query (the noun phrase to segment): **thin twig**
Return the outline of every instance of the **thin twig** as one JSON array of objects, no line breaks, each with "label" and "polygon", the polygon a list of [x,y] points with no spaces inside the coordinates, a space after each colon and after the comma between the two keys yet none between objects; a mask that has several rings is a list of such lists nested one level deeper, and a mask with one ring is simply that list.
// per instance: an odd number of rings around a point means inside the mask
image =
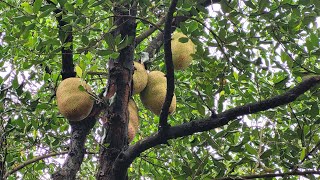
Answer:
[{"label": "thin twig", "polygon": [[246,176],[242,176],[228,177],[213,179],[216,180],[236,180],[253,179],[264,178],[281,177],[290,176],[299,175],[301,176],[311,174],[320,174],[320,171],[295,171],[291,172],[281,173],[277,173],[259,174],[252,175]]},{"label": "thin twig", "polygon": [[165,18],[161,18],[156,24],[158,26],[153,26],[151,27],[147,30],[138,36],[136,38],[136,46],[145,39],[152,34],[155,30],[159,29],[161,25],[165,22]]}]

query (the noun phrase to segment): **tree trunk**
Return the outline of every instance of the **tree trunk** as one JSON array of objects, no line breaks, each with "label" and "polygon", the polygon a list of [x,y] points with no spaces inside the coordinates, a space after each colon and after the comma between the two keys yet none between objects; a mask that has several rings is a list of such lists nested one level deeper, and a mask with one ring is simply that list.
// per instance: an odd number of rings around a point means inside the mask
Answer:
[{"label": "tree trunk", "polygon": [[100,151],[99,161],[100,163],[97,175],[97,179],[102,180],[108,179],[113,180],[118,180],[127,179],[127,168],[122,169],[120,173],[118,169],[114,169],[114,165],[122,151],[126,149],[128,145],[127,137],[128,129],[128,113],[127,109],[129,98],[131,95],[132,74],[134,69],[133,64],[135,41],[136,25],[135,18],[130,16],[136,16],[136,5],[135,4],[117,4],[114,11],[115,16],[114,21],[117,28],[113,34],[115,38],[119,33],[122,39],[127,38],[130,42],[126,47],[120,50],[120,54],[117,60],[109,60],[109,73],[107,97],[110,101],[110,106],[107,112],[106,117],[107,121],[104,127],[106,132]]}]

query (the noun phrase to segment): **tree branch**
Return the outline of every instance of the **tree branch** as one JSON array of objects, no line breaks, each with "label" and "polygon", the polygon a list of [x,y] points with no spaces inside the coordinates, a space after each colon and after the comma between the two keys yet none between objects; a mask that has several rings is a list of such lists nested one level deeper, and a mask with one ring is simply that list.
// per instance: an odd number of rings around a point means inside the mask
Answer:
[{"label": "tree branch", "polygon": [[159,30],[161,25],[165,22],[165,18],[161,18],[157,23],[144,32],[138,36],[137,36],[136,40],[136,44],[134,45],[138,45],[140,43],[149,36],[156,30],[158,29]]},{"label": "tree branch", "polygon": [[[136,41],[136,45],[137,45],[153,33],[155,30],[160,29],[159,26],[160,26],[165,22],[165,18],[161,18],[156,24],[157,26],[153,26],[141,34],[142,35],[137,36]],[[205,7],[212,5],[212,4],[220,2],[222,0],[207,0],[201,3],[198,3],[201,5]],[[182,21],[185,21],[189,18],[186,19]],[[173,24],[178,24],[176,23],[175,23]],[[180,20],[179,22],[181,22]],[[158,26],[158,28],[156,27]]]},{"label": "tree branch", "polygon": [[245,176],[226,177],[214,179],[217,180],[237,180],[252,179],[263,178],[263,179],[267,178],[278,177],[284,177],[297,175],[301,176],[311,174],[320,174],[320,171],[295,171],[291,172],[281,173],[276,173],[260,174]]},{"label": "tree branch", "polygon": [[106,77],[110,74],[108,72],[104,72],[92,71],[88,71],[87,74],[90,75],[94,76],[95,75],[100,76],[104,76]]},{"label": "tree branch", "polygon": [[317,151],[318,148],[319,150],[320,146],[320,141],[312,148],[313,149],[309,151],[304,157],[301,161],[300,164],[301,164],[306,160],[310,157],[308,156],[310,156]]},{"label": "tree branch", "polygon": [[[29,165],[38,161],[48,158],[55,156],[67,154],[70,151],[63,151],[61,152],[57,152],[44,155],[39,156],[32,159],[26,161],[17,166],[10,171],[5,174],[4,177],[5,178],[6,178],[12,174]],[[90,152],[86,152],[86,154],[96,154],[98,153]]]},{"label": "tree branch", "polygon": [[[164,22],[164,18],[162,18],[156,23],[154,23],[150,21],[145,18],[129,15],[113,15],[97,20],[99,21],[95,21],[91,24],[85,27],[85,29],[89,27],[93,24],[97,22],[105,20],[111,18],[122,18],[120,17],[127,18],[132,18],[140,20],[141,22],[145,22],[151,25],[152,27],[146,31],[136,38],[135,42],[135,46],[146,38],[150,35],[156,30],[163,32],[163,31],[160,27]],[[109,28],[111,29],[111,32],[109,31],[102,33],[98,39],[94,40],[94,43],[91,45],[83,48],[79,48],[77,52],[78,53],[89,51],[98,47],[99,43],[105,38],[106,34],[112,33],[114,31],[113,28]]]},{"label": "tree branch", "polygon": [[164,34],[160,33],[158,35],[151,40],[148,46],[145,51],[149,54],[149,58],[153,58],[157,51],[162,45],[163,43],[163,35]]},{"label": "tree branch", "polygon": [[[153,26],[147,30],[136,38],[136,45],[137,45],[141,42],[146,38],[152,34],[155,30],[160,29],[155,26]],[[201,5],[205,7],[206,7],[215,3],[217,3],[221,1],[222,0],[207,0],[199,4]],[[161,18],[156,24],[159,28],[165,21],[165,18]],[[183,21],[186,21],[189,18],[184,19],[174,20],[177,21],[172,24],[178,24]],[[155,39],[157,39],[156,37]],[[162,46],[162,43],[161,44]]]},{"label": "tree branch", "polygon": [[165,60],[166,70],[167,86],[167,90],[164,105],[163,103],[162,109],[160,114],[159,129],[160,132],[164,130],[169,126],[167,121],[169,110],[173,96],[174,92],[174,71],[172,58],[171,41],[171,33],[172,25],[171,27],[174,12],[177,4],[177,0],[172,0],[172,1],[167,14],[166,19],[164,31],[164,44]]},{"label": "tree branch", "polygon": [[96,118],[94,116],[90,116],[85,119],[81,121],[77,122],[71,122],[70,120],[71,130],[71,139],[67,158],[64,163],[61,169],[57,171],[52,175],[52,179],[54,180],[75,179],[76,175],[77,171],[78,172],[83,161],[84,155],[86,151],[84,147],[85,142],[86,138],[90,131],[92,129],[96,122]]},{"label": "tree branch", "polygon": [[[152,39],[147,48],[146,51],[149,55],[150,58],[153,58],[154,55],[161,46],[162,46],[163,42],[163,34],[161,31],[156,37]],[[189,19],[192,15],[190,13],[190,17],[186,16],[183,16],[175,17],[172,23],[173,26],[179,26],[180,23],[185,21]],[[203,2],[199,2],[199,5],[206,7],[207,7],[213,4],[218,3],[222,0],[206,0]]]},{"label": "tree branch", "polygon": [[28,160],[17,166],[10,171],[5,174],[4,177],[5,178],[6,178],[10,175],[29,165],[33,163],[47,158],[59,155],[63,155],[68,153],[68,151],[61,151],[63,152],[53,153],[52,153],[36,157],[32,159]]},{"label": "tree branch", "polygon": [[215,117],[210,117],[203,119],[193,121],[176,126],[170,127],[167,131],[166,139],[159,134],[159,132],[152,135],[151,136],[139,141],[135,145],[131,146],[123,153],[121,161],[117,162],[120,164],[124,164],[128,167],[133,161],[133,160],[146,150],[161,144],[167,140],[186,136],[194,134],[194,133],[207,131],[224,125],[240,116],[251,114],[263,111],[293,102],[297,98],[301,95],[320,82],[320,76],[314,76],[300,83],[296,86],[281,95],[258,102],[236,107],[225,111],[219,114]]},{"label": "tree branch", "polygon": [[[61,70],[62,79],[65,79],[70,77],[74,77],[76,76],[76,72],[74,71],[73,56],[73,41],[72,26],[63,21],[62,20],[63,15],[61,15],[56,18],[58,22],[59,32],[59,38],[62,44],[61,52],[62,54],[62,72]],[[56,12],[56,14],[60,13],[62,10],[57,9],[55,12]]]}]

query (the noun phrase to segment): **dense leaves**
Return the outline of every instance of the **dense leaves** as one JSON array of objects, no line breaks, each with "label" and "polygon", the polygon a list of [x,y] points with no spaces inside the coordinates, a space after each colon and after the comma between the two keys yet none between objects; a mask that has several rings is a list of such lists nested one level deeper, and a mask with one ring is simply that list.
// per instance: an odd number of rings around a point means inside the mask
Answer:
[{"label": "dense leaves", "polygon": [[[75,70],[78,76],[87,80],[97,95],[101,93],[106,85],[108,72],[107,67],[108,60],[119,57],[119,51],[132,42],[130,37],[123,38],[112,32],[118,27],[114,26],[112,10],[116,3],[112,1],[77,0],[73,1],[58,0],[41,1],[0,0],[0,118],[1,152],[0,160],[2,176],[7,175],[9,179],[46,179],[61,166],[65,157],[62,152],[68,150],[70,131],[69,123],[59,114],[56,106],[55,91],[61,79],[61,47],[70,47],[71,43],[64,43],[68,29],[72,26]],[[260,101],[281,94],[301,81],[307,75],[316,75],[320,73],[319,59],[320,51],[319,47],[320,0],[283,0],[279,1],[261,0],[246,1],[242,0],[223,1],[212,6],[204,7],[197,1],[187,0],[179,0],[174,17],[187,18],[178,25],[176,30],[185,33],[197,46],[197,53],[193,55],[193,63],[186,71],[175,71],[175,93],[177,97],[177,111],[168,120],[169,124],[176,125],[197,120],[234,107]],[[320,163],[319,148],[320,144],[319,93],[317,88],[313,88],[290,104],[259,113],[241,117],[225,126],[206,132],[168,141],[168,145],[160,145],[145,152],[135,160],[128,170],[130,179],[150,178],[155,179],[209,179],[231,176],[311,170],[319,170]],[[138,1],[137,38],[164,16],[170,4],[169,0]],[[105,132],[98,122],[89,135],[86,144],[87,153],[78,176],[89,179],[94,179],[98,164],[98,154],[101,137]],[[158,129],[159,117],[144,108],[137,94],[134,98],[139,105],[140,130],[132,144],[155,133]],[[165,71],[163,46],[148,62],[148,69]],[[149,44],[161,31],[157,30],[136,46],[135,59],[141,59]],[[56,156],[48,157],[27,165],[16,172],[10,172],[23,163],[36,157],[56,152]],[[66,22],[59,34],[57,17]],[[307,175],[308,179],[317,179],[318,175]],[[299,179],[295,175],[289,179]]]}]

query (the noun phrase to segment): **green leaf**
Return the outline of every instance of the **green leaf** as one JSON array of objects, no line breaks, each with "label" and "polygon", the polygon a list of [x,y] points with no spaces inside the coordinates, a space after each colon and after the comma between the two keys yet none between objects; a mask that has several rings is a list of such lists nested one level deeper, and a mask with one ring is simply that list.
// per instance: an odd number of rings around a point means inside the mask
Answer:
[{"label": "green leaf", "polygon": [[266,151],[262,153],[260,157],[262,158],[260,159],[265,159],[270,157],[271,156],[275,153],[272,149],[270,149],[266,150]]},{"label": "green leaf", "polygon": [[35,15],[21,15],[23,16],[18,16],[13,18],[13,19],[15,22],[16,23],[22,23],[28,21],[30,21],[36,17]]},{"label": "green leaf", "polygon": [[204,116],[205,114],[205,108],[202,104],[198,103],[197,104],[197,110],[198,110],[200,114]]},{"label": "green leaf", "polygon": [[113,59],[119,58],[117,57],[121,54],[118,52],[114,52],[109,56]]},{"label": "green leaf", "polygon": [[12,82],[12,85],[14,89],[17,89],[19,87],[18,78],[19,77],[15,76]]},{"label": "green leaf", "polygon": [[35,0],[33,6],[33,10],[34,14],[37,14],[41,7],[42,3],[43,0]]},{"label": "green leaf", "polygon": [[62,7],[66,4],[64,3],[67,3],[67,0],[57,0]]},{"label": "green leaf", "polygon": [[234,71],[233,72],[233,78],[234,76],[235,80],[238,80],[239,76],[238,78],[238,73]]},{"label": "green leaf", "polygon": [[77,65],[75,68],[77,76],[79,76],[81,78],[83,74],[83,72],[80,66]]},{"label": "green leaf", "polygon": [[198,23],[195,21],[190,21],[192,22],[188,23],[188,31],[189,33],[193,32],[198,29]]},{"label": "green leaf", "polygon": [[299,2],[298,3],[306,6],[310,4],[310,0],[299,0]]},{"label": "green leaf", "polygon": [[188,166],[182,165],[182,167],[183,171],[187,174],[185,175],[191,175],[192,173],[192,171]]},{"label": "green leaf", "polygon": [[274,84],[275,88],[279,89],[280,88],[284,88],[286,87],[286,83],[287,83],[289,79],[288,75],[281,75],[283,76],[279,76],[274,80]]},{"label": "green leaf", "polygon": [[78,89],[81,91],[86,91],[86,89],[81,85],[79,85]]},{"label": "green leaf", "polygon": [[24,28],[23,34],[25,34],[29,32],[29,31],[34,29],[36,25],[37,24],[33,23],[25,27],[25,30]]},{"label": "green leaf", "polygon": [[285,62],[291,61],[291,59],[286,52],[282,51],[281,52],[281,59],[284,63]]},{"label": "green leaf", "polygon": [[319,110],[318,103],[312,103],[312,105],[310,111],[310,115],[314,118],[316,118],[319,113]]},{"label": "green leaf", "polygon": [[300,160],[303,160],[306,154],[306,149],[307,148],[303,147],[301,152],[300,155]]},{"label": "green leaf", "polygon": [[236,152],[243,152],[244,150],[243,145],[242,144],[238,144],[240,145],[230,146],[229,151]]},{"label": "green leaf", "polygon": [[108,45],[109,48],[111,49],[115,49],[115,45],[116,43],[115,44],[114,38],[111,33],[107,33],[104,37],[106,37],[104,39]]},{"label": "green leaf", "polygon": [[189,38],[184,37],[180,37],[182,38],[179,38],[179,42],[183,43],[187,43],[189,40]]},{"label": "green leaf", "polygon": [[98,50],[97,53],[98,55],[103,56],[107,56],[112,54],[113,52],[113,51],[108,49],[106,50]]},{"label": "green leaf", "polygon": [[81,40],[83,44],[88,45],[89,44],[89,40],[87,36],[88,35],[83,35],[82,37],[81,35]]},{"label": "green leaf", "polygon": [[32,14],[33,13],[33,9],[31,5],[27,2],[23,2],[22,4],[21,2],[21,5],[25,11],[29,14]]},{"label": "green leaf", "polygon": [[251,146],[251,145],[247,143],[246,145],[245,143],[245,148],[249,154],[256,155],[257,155],[257,153],[256,149]]},{"label": "green leaf", "polygon": [[263,0],[259,1],[259,12],[261,13],[264,9],[270,5],[270,1],[268,0]]},{"label": "green leaf", "polygon": [[74,12],[75,10],[72,4],[71,4],[67,2],[67,3],[64,4],[64,6],[66,9],[67,10],[70,12]]},{"label": "green leaf", "polygon": [[244,1],[245,5],[253,9],[256,9],[256,6],[251,2],[253,1]]},{"label": "green leaf", "polygon": [[91,7],[95,7],[100,5],[106,2],[103,0],[99,0],[101,1],[95,1],[91,6]]},{"label": "green leaf", "polygon": [[18,120],[17,118],[14,122],[14,124],[18,125],[20,129],[26,128],[25,127],[25,123],[23,121],[22,117],[20,116],[19,115]]},{"label": "green leaf", "polygon": [[316,56],[320,56],[320,49],[318,48],[312,51],[311,52],[312,55]]},{"label": "green leaf", "polygon": [[50,6],[51,7],[47,9],[39,15],[39,18],[42,18],[47,16],[57,8]]}]

